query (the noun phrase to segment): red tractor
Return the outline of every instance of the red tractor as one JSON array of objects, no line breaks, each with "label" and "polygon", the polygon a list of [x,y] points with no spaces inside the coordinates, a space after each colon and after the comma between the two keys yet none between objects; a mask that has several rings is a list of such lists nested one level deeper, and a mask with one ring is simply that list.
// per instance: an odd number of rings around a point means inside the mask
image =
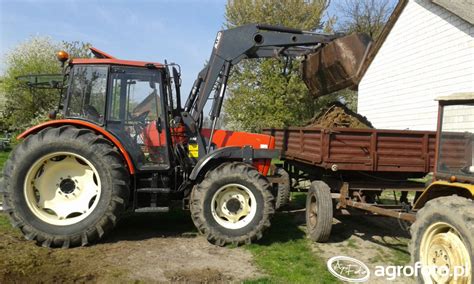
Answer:
[{"label": "red tractor", "polygon": [[[3,184],[4,208],[14,226],[20,228],[26,238],[47,247],[70,247],[89,244],[98,240],[111,231],[125,210],[140,212],[168,212],[171,200],[182,200],[184,207],[190,209],[193,222],[211,243],[219,245],[249,243],[262,237],[263,231],[270,226],[270,219],[275,207],[274,195],[280,198],[273,188],[268,175],[271,159],[280,156],[274,148],[274,138],[267,135],[227,131],[214,129],[220,112],[231,67],[243,59],[279,56],[295,57],[318,49],[339,36],[310,33],[288,28],[252,24],[219,32],[208,64],[199,74],[184,106],[180,103],[180,73],[175,65],[136,61],[121,60],[94,48],[90,48],[95,58],[69,60],[66,52],[58,52],[58,58],[65,64],[64,77],[58,110],[51,113],[52,120],[29,129],[18,136],[22,141],[11,154],[5,166]],[[212,129],[202,128],[204,107],[214,90],[213,103],[210,114]],[[56,119],[56,112],[61,112],[62,119]]]}]

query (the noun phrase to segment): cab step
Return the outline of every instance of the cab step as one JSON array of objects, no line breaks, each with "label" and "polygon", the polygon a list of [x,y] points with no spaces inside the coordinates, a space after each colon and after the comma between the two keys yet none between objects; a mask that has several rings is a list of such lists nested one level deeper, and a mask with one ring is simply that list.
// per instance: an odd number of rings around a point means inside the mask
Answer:
[{"label": "cab step", "polygon": [[143,208],[139,208],[135,209],[135,212],[138,213],[153,213],[151,212],[164,213],[169,212],[169,207],[141,207]]}]

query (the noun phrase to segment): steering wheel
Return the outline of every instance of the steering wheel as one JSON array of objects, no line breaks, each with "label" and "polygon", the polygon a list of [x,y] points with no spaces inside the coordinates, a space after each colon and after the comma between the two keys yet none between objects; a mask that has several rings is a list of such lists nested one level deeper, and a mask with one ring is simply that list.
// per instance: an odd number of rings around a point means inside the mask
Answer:
[{"label": "steering wheel", "polygon": [[145,111],[136,116],[133,116],[129,111],[128,113],[129,119],[134,122],[133,127],[135,131],[135,139],[137,139],[140,134],[141,136],[143,129],[145,129],[147,125],[146,119],[150,111]]}]

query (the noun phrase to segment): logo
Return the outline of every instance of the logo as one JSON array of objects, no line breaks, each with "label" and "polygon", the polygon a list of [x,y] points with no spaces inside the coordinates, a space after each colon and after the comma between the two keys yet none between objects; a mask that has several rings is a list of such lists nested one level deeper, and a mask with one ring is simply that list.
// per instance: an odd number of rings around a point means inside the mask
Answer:
[{"label": "logo", "polygon": [[330,258],[327,262],[327,267],[330,273],[337,278],[343,281],[349,282],[356,283],[364,282],[368,280],[370,276],[370,271],[368,267],[362,262],[356,259],[350,257],[344,256],[336,256]]},{"label": "logo", "polygon": [[219,45],[222,34],[222,32],[218,32],[217,35],[214,46],[215,49],[217,49]]},{"label": "logo", "polygon": [[[417,262],[413,265],[398,266],[390,265],[376,265],[373,275],[375,277],[380,277],[390,281],[400,277],[413,277],[417,278],[420,275],[426,283],[431,283],[433,279],[450,279],[451,277],[455,280],[460,279],[467,279],[470,274],[469,268],[462,266],[455,266],[451,267],[447,266],[437,266],[423,265],[419,262]],[[351,283],[359,283],[368,281],[371,275],[371,272],[367,266],[362,261],[346,256],[334,256],[327,261],[327,267],[330,273],[337,278],[343,281]]]}]

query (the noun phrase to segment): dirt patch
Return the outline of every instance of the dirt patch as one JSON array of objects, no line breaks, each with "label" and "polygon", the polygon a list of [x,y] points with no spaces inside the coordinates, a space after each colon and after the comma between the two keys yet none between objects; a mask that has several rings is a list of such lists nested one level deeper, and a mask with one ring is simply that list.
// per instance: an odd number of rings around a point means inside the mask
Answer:
[{"label": "dirt patch", "polygon": [[367,118],[353,111],[348,108],[343,104],[339,102],[332,102],[320,112],[320,114],[314,117],[308,125],[307,127],[313,127],[336,128],[373,128],[373,126]]},{"label": "dirt patch", "polygon": [[206,268],[208,269],[199,269],[185,270],[177,271],[167,277],[173,282],[197,283],[216,283],[229,282],[233,280],[231,277],[223,275],[220,271],[213,269]]},{"label": "dirt patch", "polygon": [[155,238],[143,241],[121,242],[108,246],[107,262],[116,265],[126,265],[130,270],[129,278],[132,280],[143,279],[150,281],[164,282],[168,281],[201,282],[235,281],[254,278],[262,276],[252,264],[252,257],[247,251],[241,248],[224,248],[211,245],[202,236],[192,238]]},{"label": "dirt patch", "polygon": [[25,241],[18,231],[10,228],[5,215],[0,214],[0,283],[28,282],[32,280],[43,283],[58,282],[114,282],[121,281],[155,283],[165,282],[196,283],[237,282],[262,276],[253,263],[251,254],[243,248],[224,248],[211,245],[201,236],[197,235],[191,222],[185,213],[172,213],[168,214],[127,215],[108,239],[103,242],[89,247],[76,248],[67,250],[42,248],[31,242]]}]

